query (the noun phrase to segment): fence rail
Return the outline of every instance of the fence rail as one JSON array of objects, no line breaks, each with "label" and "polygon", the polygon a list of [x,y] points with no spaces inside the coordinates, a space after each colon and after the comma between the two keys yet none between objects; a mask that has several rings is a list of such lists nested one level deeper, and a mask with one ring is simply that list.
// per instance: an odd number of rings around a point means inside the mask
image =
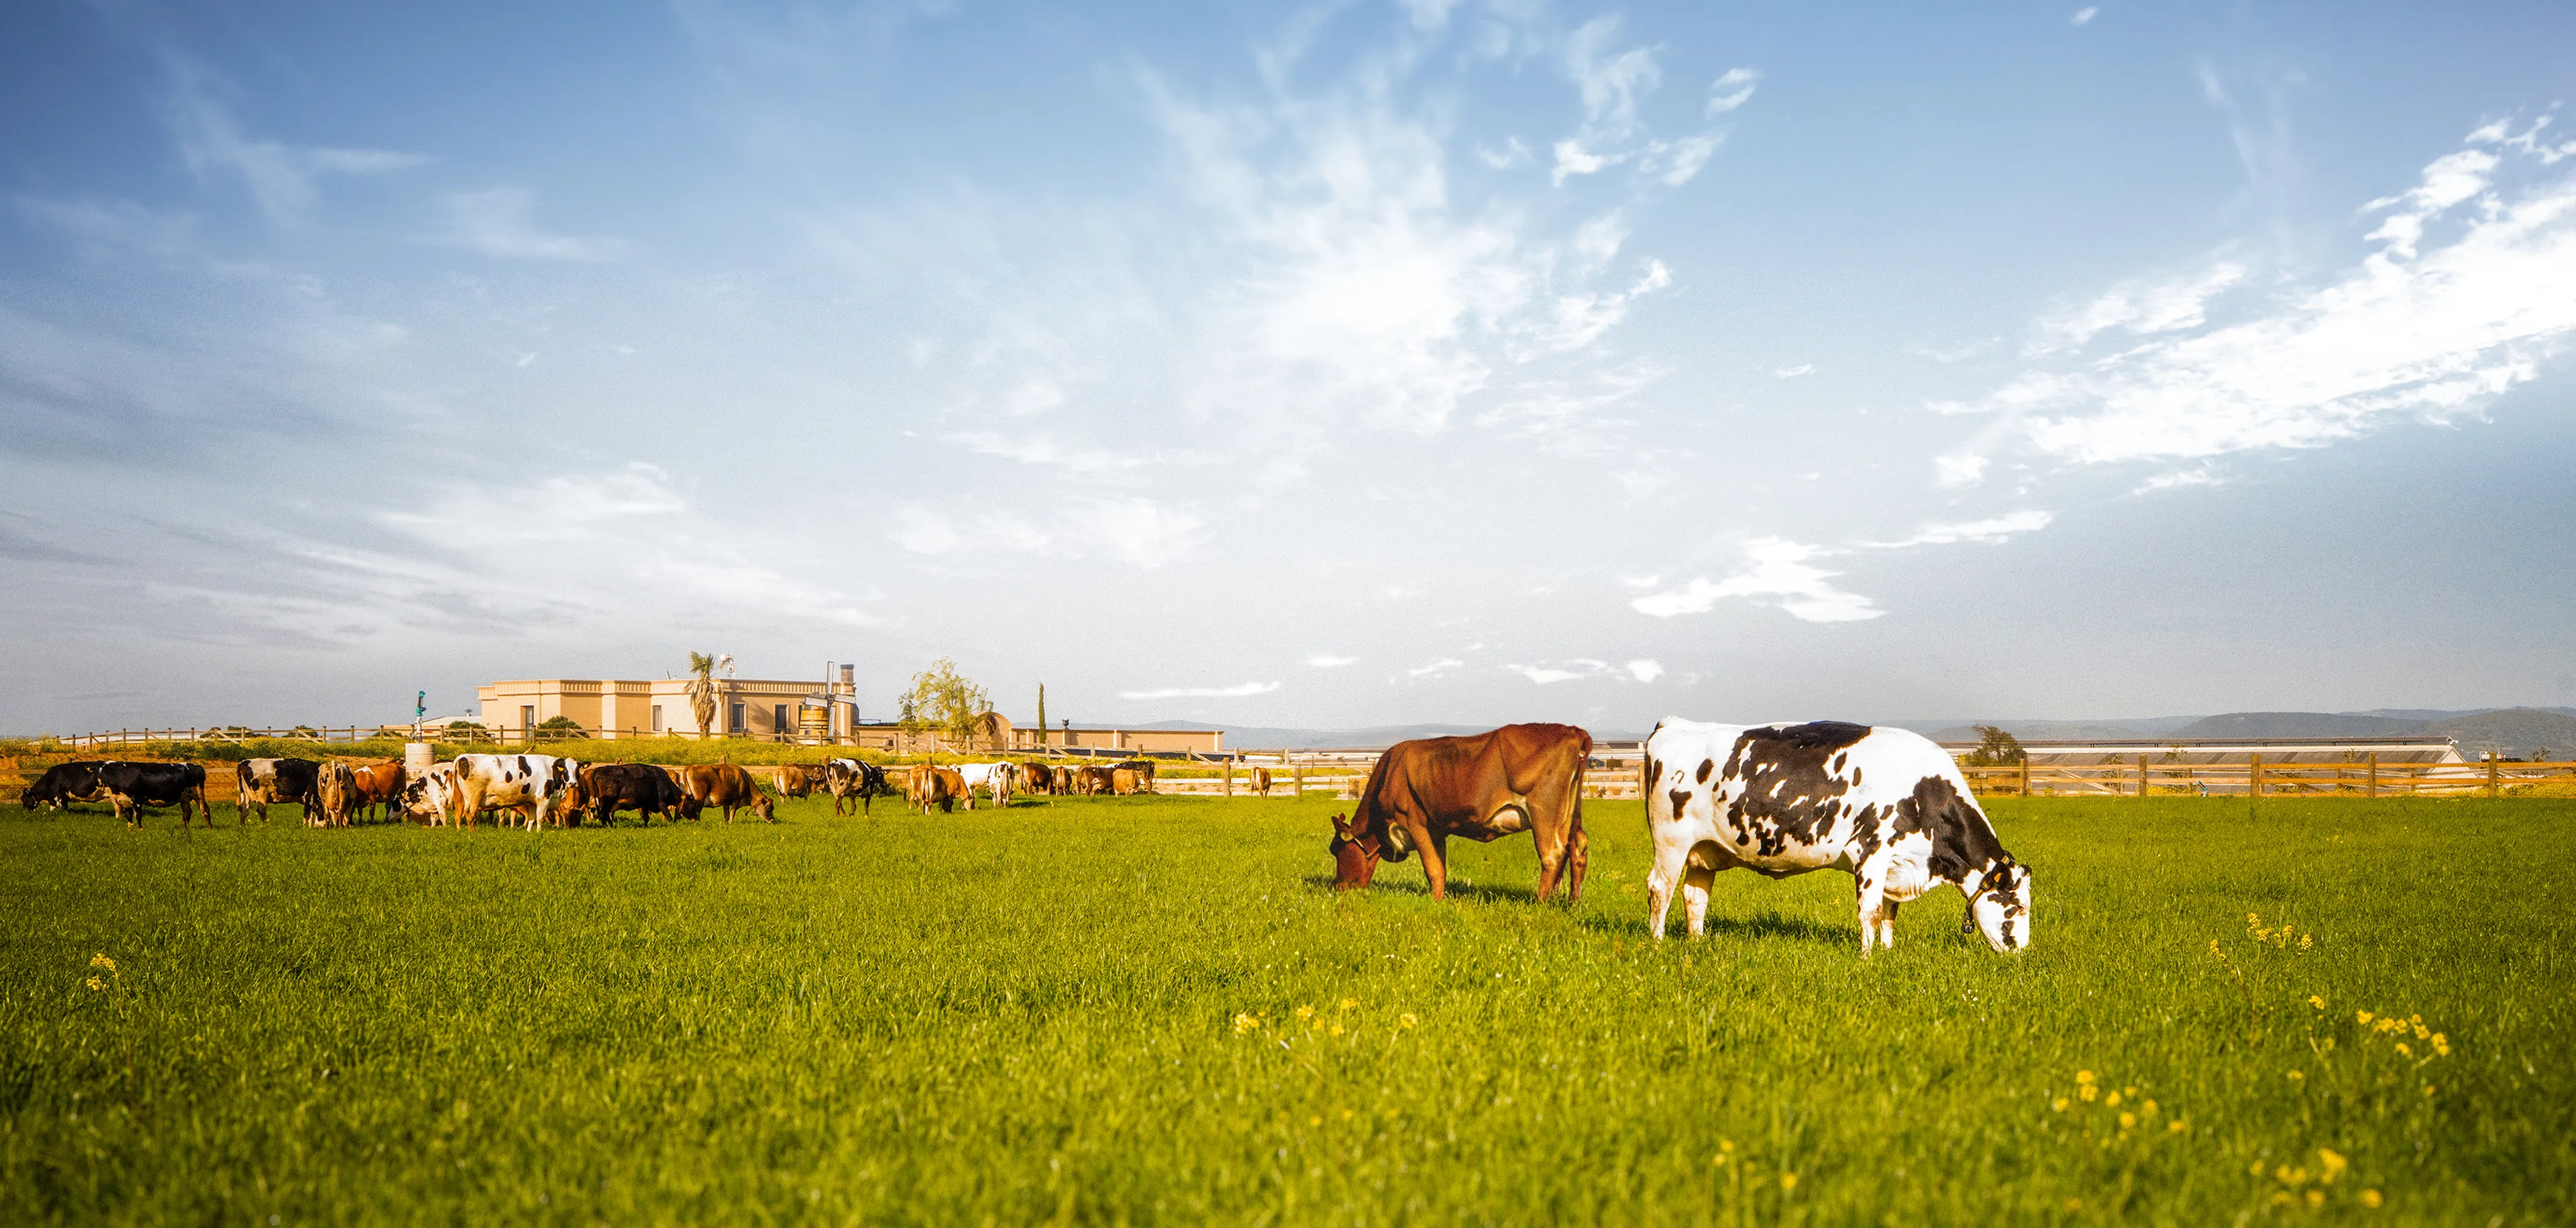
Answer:
[{"label": "fence rail", "polygon": [[[2257,754],[2245,763],[2173,763],[2146,754],[2093,765],[2029,763],[1959,768],[1980,796],[2138,797],[2147,796],[2499,796],[2509,789],[2550,782],[2576,782],[2576,761],[2514,762],[2494,756],[2462,763],[2383,762],[2373,753],[2342,762],[2266,762]],[[1051,747],[963,753],[961,758],[1086,760],[1147,757],[1187,770],[1214,769],[1208,775],[1162,776],[1156,786],[1161,794],[1251,797],[1250,768],[1268,768],[1273,796],[1320,793],[1356,798],[1382,750],[1243,749],[1215,754]],[[285,729],[233,727],[119,729],[53,739],[66,747],[87,750],[146,743],[227,742],[267,739],[309,741],[321,746],[411,737],[405,727],[299,726]],[[1632,800],[1641,796],[1640,760],[1630,743],[1596,749],[1583,792],[1589,799]],[[543,730],[457,730],[425,728],[426,738],[527,745],[589,742],[588,736]],[[780,736],[749,740],[812,745],[812,740]],[[675,736],[694,741],[696,734],[627,732],[634,737]]]}]

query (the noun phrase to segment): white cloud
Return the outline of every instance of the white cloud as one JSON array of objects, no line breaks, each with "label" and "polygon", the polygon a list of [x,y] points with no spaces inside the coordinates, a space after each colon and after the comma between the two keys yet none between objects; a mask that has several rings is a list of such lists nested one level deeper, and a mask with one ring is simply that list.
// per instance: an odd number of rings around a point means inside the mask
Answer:
[{"label": "white cloud", "polygon": [[271,221],[297,219],[318,197],[318,181],[326,175],[374,175],[411,167],[427,161],[422,155],[370,149],[306,147],[245,135],[227,107],[207,96],[205,75],[189,65],[174,66],[179,89],[165,115],[186,164],[201,179],[221,172],[238,176]]},{"label": "white cloud", "polygon": [[1801,377],[1813,374],[1817,369],[1813,363],[1806,363],[1793,366],[1778,367],[1773,373],[1775,378],[1788,379]]},{"label": "white cloud", "polygon": [[1192,554],[1206,537],[1206,522],[1194,513],[1140,498],[1094,500],[1077,507],[1070,518],[1074,530],[1111,557],[1139,568],[1156,569]]},{"label": "white cloud", "polygon": [[1274,692],[1280,689],[1281,683],[1273,681],[1268,683],[1246,682],[1235,686],[1218,688],[1189,688],[1179,687],[1117,692],[1120,698],[1130,700],[1153,700],[1175,698],[1237,698]]},{"label": "white cloud", "polygon": [[1454,658],[1440,658],[1422,666],[1406,669],[1406,677],[1416,679],[1440,676],[1463,666],[1464,662]]},{"label": "white cloud", "polygon": [[1338,668],[1354,664],[1360,661],[1360,657],[1323,654],[1308,657],[1307,664],[1312,668]]},{"label": "white cloud", "polygon": [[1629,661],[1623,666],[1616,666],[1606,661],[1588,658],[1575,658],[1551,664],[1509,665],[1504,667],[1507,672],[1516,673],[1539,685],[1549,685],[1562,682],[1596,678],[1609,678],[1624,682],[1650,683],[1666,672],[1657,661],[1642,659]]},{"label": "white cloud", "polygon": [[2087,6],[2075,12],[2070,19],[2070,24],[2077,27],[2085,26],[2097,16],[2099,12],[2098,6]]},{"label": "white cloud", "polygon": [[1651,683],[1668,672],[1660,663],[1651,659],[1640,659],[1629,661],[1625,667],[1631,678],[1640,683]]},{"label": "white cloud", "polygon": [[[2470,135],[2471,148],[2433,161],[2414,190],[2371,203],[2391,215],[2370,235],[2384,246],[2326,284],[2234,323],[2183,329],[2074,369],[2025,371],[1974,408],[2004,414],[2013,434],[2044,455],[2079,464],[2201,459],[2252,449],[2319,447],[2403,415],[2438,420],[2476,411],[2509,388],[2534,379],[2576,326],[2576,184],[2566,178],[2510,194],[2494,187],[2502,162],[2492,150],[2517,148],[2509,131],[2492,125]],[[1974,481],[1985,458],[1973,454],[1942,458],[1944,480]],[[2232,276],[2223,263],[2193,285],[2218,285]],[[2171,318],[2198,320],[2197,301]]]},{"label": "white cloud", "polygon": [[1634,588],[1651,588],[1661,583],[1661,578],[1658,574],[1640,577],[1622,577],[1621,583]]},{"label": "white cloud", "polygon": [[2206,463],[2194,467],[2150,476],[2130,492],[2141,495],[2163,490],[2220,485],[2225,481],[2212,465]]},{"label": "white cloud", "polygon": [[1721,582],[1697,577],[1681,590],[1638,598],[1630,604],[1641,613],[1663,618],[1709,611],[1720,601],[1737,597],[1777,608],[1805,621],[1830,623],[1874,619],[1885,614],[1869,598],[1838,588],[1829,582],[1840,573],[1817,568],[1809,560],[1836,552],[1772,536],[1746,543],[1747,566]]},{"label": "white cloud", "polygon": [[1147,463],[1146,458],[1101,448],[1068,446],[1050,439],[1026,434],[1008,435],[992,432],[962,432],[948,437],[978,453],[1000,457],[1032,465],[1059,467],[1071,475],[1091,475],[1135,468]]},{"label": "white cloud", "polygon": [[2205,270],[2156,284],[2115,288],[2073,313],[2041,325],[2042,338],[2027,351],[2036,354],[2082,346],[2107,329],[2119,327],[2142,336],[2198,327],[2206,321],[2206,305],[2213,298],[2245,281],[2247,271],[2241,264],[2223,259]]},{"label": "white cloud", "polygon": [[1760,76],[1758,71],[1738,66],[1729,70],[1712,83],[1705,113],[1711,118],[1733,112],[1748,102],[1755,92]]},{"label": "white cloud", "polygon": [[1944,487],[1972,486],[1982,481],[1990,462],[1988,457],[1971,453],[1954,453],[1934,457],[1937,483]]},{"label": "white cloud", "polygon": [[1862,543],[1878,549],[1900,549],[1923,545],[1940,545],[1967,542],[1998,545],[2013,535],[2037,531],[2053,522],[2053,513],[2032,509],[1972,522],[1927,525],[1911,536],[1895,541]]},{"label": "white cloud", "polygon": [[947,519],[929,510],[913,506],[897,508],[888,536],[896,545],[908,551],[925,554],[939,554],[953,550],[962,544],[963,538]]},{"label": "white cloud", "polygon": [[587,262],[615,260],[627,253],[627,246],[620,240],[547,234],[538,229],[530,218],[534,198],[524,189],[504,186],[483,191],[452,193],[446,199],[448,228],[437,237],[442,242],[503,258]]}]

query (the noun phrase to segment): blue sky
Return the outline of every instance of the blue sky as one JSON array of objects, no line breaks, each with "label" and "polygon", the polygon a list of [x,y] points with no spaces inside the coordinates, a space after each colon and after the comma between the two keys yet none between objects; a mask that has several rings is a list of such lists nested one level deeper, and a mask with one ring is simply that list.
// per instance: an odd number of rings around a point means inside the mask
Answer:
[{"label": "blue sky", "polygon": [[491,677],[660,675],[694,649],[731,651],[751,677],[857,662],[874,713],[930,658],[948,655],[1024,716],[1041,681],[1054,717],[1316,726],[1555,719],[1634,729],[1659,718],[2032,716],[2573,703],[2576,195],[2576,11],[2564,6],[1992,5],[1965,14],[1866,7],[1412,3],[1311,6],[949,4],[349,7],[34,3],[0,14],[0,619],[14,644],[0,729],[400,718],[416,688],[449,714]]}]

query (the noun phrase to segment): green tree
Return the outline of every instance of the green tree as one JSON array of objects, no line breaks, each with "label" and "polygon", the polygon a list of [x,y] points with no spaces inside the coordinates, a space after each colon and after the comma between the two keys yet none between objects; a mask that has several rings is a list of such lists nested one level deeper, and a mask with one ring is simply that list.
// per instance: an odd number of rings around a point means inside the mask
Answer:
[{"label": "green tree", "polygon": [[558,715],[539,724],[536,728],[537,735],[541,738],[557,739],[568,738],[587,738],[591,736],[588,730],[568,716]]},{"label": "green tree", "polygon": [[955,746],[967,746],[978,732],[978,718],[991,708],[988,693],[958,673],[953,663],[944,657],[913,677],[911,687],[899,703],[901,719],[908,734],[926,729],[934,731]]},{"label": "green tree", "polygon": [[1045,692],[1043,684],[1038,686],[1037,709],[1038,743],[1043,747],[1048,743],[1048,726],[1045,702]]},{"label": "green tree", "polygon": [[708,654],[691,651],[689,655],[689,668],[692,678],[685,689],[688,696],[701,738],[709,737],[717,711],[716,684],[712,676],[717,669],[725,669],[730,677],[732,659],[729,654]]},{"label": "green tree", "polygon": [[2014,736],[1998,726],[1980,725],[1975,727],[1982,737],[1979,746],[1963,758],[1964,765],[1975,767],[2005,766],[2023,763],[2026,758],[2025,750]]}]

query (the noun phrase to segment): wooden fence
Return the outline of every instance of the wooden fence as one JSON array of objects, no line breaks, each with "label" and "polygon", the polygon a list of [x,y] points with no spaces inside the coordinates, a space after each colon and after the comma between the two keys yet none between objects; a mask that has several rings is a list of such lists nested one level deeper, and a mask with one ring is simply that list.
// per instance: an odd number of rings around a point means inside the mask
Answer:
[{"label": "wooden fence", "polygon": [[[1979,796],[2135,797],[2140,796],[2498,796],[2534,783],[2576,783],[2576,761],[2514,762],[2493,755],[2467,763],[2382,762],[2374,752],[2336,763],[2270,762],[2257,753],[2247,763],[2185,764],[2145,755],[2094,765],[2021,764],[1960,767]],[[1160,794],[1251,797],[1250,766],[1270,769],[1272,796],[1330,795],[1357,798],[1381,750],[1239,750],[1214,756],[1153,754],[1103,748],[974,752],[961,758],[1055,759],[1152,758],[1166,767],[1155,788]],[[323,745],[409,737],[402,727],[297,727],[289,729],[120,729],[54,739],[65,746],[84,750],[153,742],[238,742],[256,738],[301,740]],[[1587,799],[1630,800],[1641,797],[1641,758],[1633,742],[1598,746],[1584,782]],[[579,736],[552,736],[550,731],[489,730],[475,739],[503,743],[583,742]],[[451,731],[431,727],[429,738],[451,740]]]}]

